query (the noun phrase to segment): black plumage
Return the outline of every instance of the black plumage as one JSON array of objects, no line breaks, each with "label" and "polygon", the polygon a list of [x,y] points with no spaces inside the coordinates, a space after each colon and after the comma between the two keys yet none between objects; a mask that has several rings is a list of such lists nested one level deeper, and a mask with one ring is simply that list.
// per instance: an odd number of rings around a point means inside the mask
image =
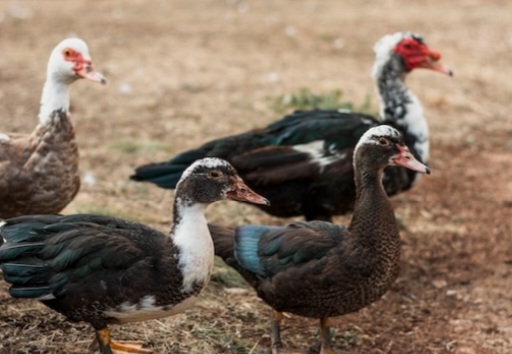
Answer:
[{"label": "black plumage", "polygon": [[[182,153],[167,162],[151,164],[139,167],[131,178],[135,180],[152,182],[163,188],[173,188],[185,168],[199,156],[219,156],[231,162],[251,188],[270,199],[271,206],[258,206],[271,215],[285,217],[304,215],[307,220],[331,220],[333,215],[343,214],[353,209],[355,200],[352,161],[354,146],[367,129],[384,123],[393,126],[400,131],[414,156],[425,164],[428,159],[428,129],[419,100],[406,88],[404,78],[414,68],[426,68],[452,74],[449,70],[439,64],[440,54],[428,48],[420,37],[410,33],[399,33],[382,38],[376,45],[376,61],[374,67],[374,74],[382,105],[379,119],[367,115],[333,110],[297,111],[261,129],[214,140],[194,149]],[[385,172],[384,185],[389,196],[410,189],[416,178],[416,172],[400,168]]]},{"label": "black plumage", "polygon": [[116,349],[139,353],[151,353],[139,345],[127,344],[111,341],[107,325],[138,321],[169,316],[182,312],[192,305],[192,301],[207,283],[213,262],[213,246],[204,215],[204,210],[208,204],[225,198],[265,204],[267,200],[253,192],[242,182],[229,162],[214,158],[208,158],[196,162],[185,171],[176,191],[173,213],[174,223],[169,236],[141,224],[108,216],[81,214],[65,216],[55,215],[24,216],[6,220],[0,228],[0,235],[3,243],[0,247],[0,268],[3,272],[4,280],[11,284],[9,292],[12,297],[39,299],[47,306],[63,314],[71,321],[86,321],[94,327],[101,353],[110,354]]}]

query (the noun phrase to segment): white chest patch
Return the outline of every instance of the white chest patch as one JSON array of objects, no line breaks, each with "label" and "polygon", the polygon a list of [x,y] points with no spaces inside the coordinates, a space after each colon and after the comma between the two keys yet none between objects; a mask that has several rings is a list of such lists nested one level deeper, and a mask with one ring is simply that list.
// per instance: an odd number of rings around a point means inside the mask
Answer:
[{"label": "white chest patch", "polygon": [[190,292],[196,284],[202,284],[205,286],[209,280],[214,261],[214,248],[213,243],[204,214],[204,205],[197,204],[188,207],[184,207],[180,210],[181,220],[174,230],[173,241],[180,251],[179,256],[179,264],[183,277],[183,292]]},{"label": "white chest patch", "polygon": [[190,297],[179,303],[172,306],[155,306],[155,298],[151,295],[146,295],[137,304],[123,303],[115,309],[105,311],[106,315],[117,319],[121,323],[136,322],[162,318],[171,316],[182,313],[194,305],[198,297],[194,296]]},{"label": "white chest patch", "polygon": [[4,133],[0,133],[0,142],[8,142],[10,141],[10,137],[6,134]]}]

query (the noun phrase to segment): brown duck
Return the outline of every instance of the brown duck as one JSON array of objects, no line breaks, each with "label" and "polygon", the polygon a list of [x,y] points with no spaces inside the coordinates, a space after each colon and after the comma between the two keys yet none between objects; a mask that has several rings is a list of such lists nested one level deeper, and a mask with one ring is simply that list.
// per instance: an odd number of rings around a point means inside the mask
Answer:
[{"label": "brown duck", "polygon": [[281,227],[275,226],[254,225],[231,228],[209,225],[217,254],[241,274],[257,292],[258,296],[273,308],[271,341],[273,353],[286,353],[280,338],[280,323],[283,311],[302,316],[320,319],[320,354],[333,353],[329,329],[329,318],[357,311],[380,298],[389,288],[399,273],[400,238],[393,210],[382,184],[383,171],[386,167],[399,165],[421,173],[430,173],[429,169],[413,157],[398,131],[388,126],[382,125],[368,130],[361,138],[355,148],[354,159],[356,194],[356,205],[350,226],[337,225],[322,221],[298,222]]},{"label": "brown duck", "polygon": [[171,316],[182,312],[192,306],[200,292],[207,285],[214,260],[214,248],[204,213],[207,206],[215,201],[230,199],[256,203],[269,203],[266,199],[250,190],[227,161],[215,158],[205,158],[194,163],[184,172],[175,193],[172,228],[168,236],[141,224],[107,216],[82,214],[65,216],[53,215],[23,216],[6,220],[0,229],[0,266],[6,282],[11,283],[9,293],[15,298],[37,298],[47,306],[63,314],[71,321],[84,321],[90,323],[96,331],[96,341],[102,354],[123,353],[153,353],[150,349],[141,348],[141,342],[117,342],[110,339],[108,324],[121,324]]},{"label": "brown duck", "polygon": [[38,125],[31,134],[0,134],[0,219],[29,214],[48,213],[58,213],[73,199],[79,190],[80,182],[78,167],[78,150],[75,140],[75,133],[69,117],[69,88],[72,83],[81,78],[105,84],[105,78],[93,70],[92,64],[87,45],[82,39],[70,38],[59,43],[51,53],[47,69],[47,77],[42,94]]}]

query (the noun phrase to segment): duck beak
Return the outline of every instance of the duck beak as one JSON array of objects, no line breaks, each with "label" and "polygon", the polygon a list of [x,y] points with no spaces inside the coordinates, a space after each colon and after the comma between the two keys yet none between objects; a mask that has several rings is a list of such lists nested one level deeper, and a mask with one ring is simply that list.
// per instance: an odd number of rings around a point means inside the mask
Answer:
[{"label": "duck beak", "polygon": [[243,201],[256,204],[270,205],[270,202],[265,198],[251,190],[243,181],[240,177],[235,177],[232,181],[232,188],[226,193],[226,197],[233,200],[239,201]]},{"label": "duck beak", "polygon": [[436,51],[437,50],[428,49],[424,54],[423,60],[418,64],[418,67],[424,68],[436,71],[453,77],[453,73],[452,69],[445,65],[440,62],[441,56],[440,52]]},{"label": "duck beak", "polygon": [[101,83],[103,85],[105,85],[107,81],[106,80],[104,76],[98,72],[94,71],[93,67],[91,63],[84,62],[82,65],[77,65],[77,69],[75,69],[75,73],[79,76],[88,80]]},{"label": "duck beak", "polygon": [[422,173],[430,174],[431,172],[430,168],[425,165],[416,159],[412,154],[409,149],[405,146],[399,145],[397,144],[396,146],[399,151],[398,154],[391,158],[392,162],[396,165],[400,165],[411,170]]}]

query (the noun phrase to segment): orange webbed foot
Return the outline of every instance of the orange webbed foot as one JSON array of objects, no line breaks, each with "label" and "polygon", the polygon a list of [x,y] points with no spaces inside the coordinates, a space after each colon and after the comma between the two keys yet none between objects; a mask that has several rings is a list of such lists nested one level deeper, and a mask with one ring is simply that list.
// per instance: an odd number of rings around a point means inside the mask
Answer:
[{"label": "orange webbed foot", "polygon": [[144,342],[140,341],[111,341],[110,346],[112,350],[113,354],[152,354],[155,352],[151,349],[143,348]]}]

